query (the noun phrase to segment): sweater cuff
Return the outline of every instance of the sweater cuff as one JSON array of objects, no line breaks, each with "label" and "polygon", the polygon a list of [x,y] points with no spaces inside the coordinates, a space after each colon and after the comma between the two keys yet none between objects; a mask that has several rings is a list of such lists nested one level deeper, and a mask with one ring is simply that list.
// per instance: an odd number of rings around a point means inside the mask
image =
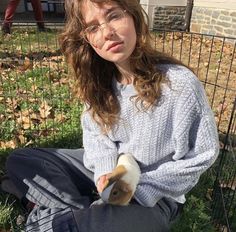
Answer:
[{"label": "sweater cuff", "polygon": [[157,195],[157,191],[155,190],[150,186],[144,185],[146,186],[138,185],[135,193],[134,197],[137,201],[137,202],[143,206],[148,207],[154,207],[156,204],[162,197],[158,197]]},{"label": "sweater cuff", "polygon": [[149,178],[146,173],[142,173],[141,177],[140,178],[139,183],[136,189],[134,198],[143,206],[148,207],[152,207],[156,205],[156,204],[163,196],[162,197],[160,193],[156,188],[156,187],[149,183],[148,180]]},{"label": "sweater cuff", "polygon": [[142,186],[138,186],[135,193],[134,197],[137,202],[141,205],[147,207],[151,207],[155,206],[157,202],[162,198],[154,196],[154,191],[150,188]]},{"label": "sweater cuff", "polygon": [[100,158],[95,167],[94,176],[94,181],[96,186],[97,184],[97,182],[99,178],[103,175],[110,173],[111,173],[116,166],[117,165],[117,161],[118,155],[116,156],[111,156]]}]

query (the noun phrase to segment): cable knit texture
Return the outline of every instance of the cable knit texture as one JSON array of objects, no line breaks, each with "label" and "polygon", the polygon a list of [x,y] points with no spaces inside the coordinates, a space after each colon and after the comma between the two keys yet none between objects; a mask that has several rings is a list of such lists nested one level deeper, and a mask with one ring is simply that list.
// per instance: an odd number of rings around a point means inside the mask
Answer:
[{"label": "cable knit texture", "polygon": [[129,98],[137,94],[133,85],[128,85],[124,86],[116,82],[114,86],[116,92],[121,106],[121,111],[119,123],[110,131],[106,135],[102,134],[100,128],[92,119],[89,113],[85,111],[82,116],[83,142],[85,150],[84,161],[85,166],[90,170],[94,172],[94,177],[95,183],[101,175],[111,172],[116,165],[118,154],[125,152],[132,153],[140,166],[142,174],[134,196],[137,201],[144,206],[151,207],[155,205],[159,199],[166,197],[171,198],[181,203],[185,202],[184,195],[197,183],[200,176],[205,170],[211,166],[217,157],[219,149],[218,135],[213,114],[210,108],[202,85],[195,75],[188,69],[182,66],[176,65],[160,65],[157,67],[165,73],[170,83],[162,85],[162,94],[155,108],[146,112],[142,112],[136,108],[133,98]]}]

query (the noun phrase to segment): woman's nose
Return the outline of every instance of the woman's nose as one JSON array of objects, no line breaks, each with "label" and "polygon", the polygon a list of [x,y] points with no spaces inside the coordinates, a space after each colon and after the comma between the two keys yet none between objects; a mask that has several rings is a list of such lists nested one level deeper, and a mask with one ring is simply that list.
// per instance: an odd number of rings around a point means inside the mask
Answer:
[{"label": "woman's nose", "polygon": [[115,29],[108,24],[105,25],[104,24],[102,29],[104,30],[102,30],[103,36],[105,39],[109,39],[113,37],[115,33]]}]

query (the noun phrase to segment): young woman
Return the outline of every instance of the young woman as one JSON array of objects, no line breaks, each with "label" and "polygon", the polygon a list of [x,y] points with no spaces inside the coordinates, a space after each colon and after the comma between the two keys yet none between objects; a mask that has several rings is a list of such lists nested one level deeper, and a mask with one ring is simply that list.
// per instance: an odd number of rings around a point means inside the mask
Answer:
[{"label": "young woman", "polygon": [[[179,62],[164,55],[152,48],[152,43],[147,23],[147,17],[137,0],[117,0],[111,1],[93,0],[65,0],[67,21],[64,32],[60,38],[62,50],[73,69],[76,83],[75,89],[80,100],[84,103],[85,107],[81,120],[83,129],[83,141],[84,149],[71,150],[59,149],[23,149],[17,150],[10,155],[7,164],[7,168],[9,180],[19,192],[18,197],[32,202],[36,205],[29,216],[28,223],[37,221],[36,226],[42,231],[49,227],[56,231],[85,231],[130,232],[169,231],[171,224],[178,214],[185,201],[185,194],[197,183],[200,176],[215,160],[218,154],[218,137],[213,115],[201,84],[193,72]],[[93,197],[92,190],[102,191],[108,175],[115,168],[119,154],[128,152],[132,154],[140,166],[141,176],[132,202],[127,206],[113,206],[108,204],[92,205]]]}]

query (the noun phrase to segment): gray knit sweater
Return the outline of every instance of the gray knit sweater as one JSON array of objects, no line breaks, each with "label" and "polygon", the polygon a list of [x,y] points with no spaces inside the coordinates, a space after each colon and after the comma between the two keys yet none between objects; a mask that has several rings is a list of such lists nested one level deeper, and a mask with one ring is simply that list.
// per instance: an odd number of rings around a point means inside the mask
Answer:
[{"label": "gray knit sweater", "polygon": [[134,155],[140,166],[142,172],[139,184],[135,193],[135,199],[141,204],[148,207],[153,207],[161,197],[171,198],[181,203],[185,203],[185,194],[197,183],[200,176],[205,170],[211,166],[217,157],[219,150],[218,135],[213,114],[208,104],[204,90],[200,82],[194,74],[188,69],[182,66],[176,65],[159,65],[159,69],[166,73],[170,83],[169,85],[163,83],[162,90],[162,95],[157,106],[153,109],[146,112],[139,111],[136,107],[134,101],[130,97],[135,95],[136,91],[133,85],[128,85],[124,86],[118,83],[115,84],[115,88],[121,107],[120,121],[106,136],[101,132],[99,126],[94,122],[88,112],[83,113],[82,117],[83,139],[83,144],[85,149],[84,162],[85,166],[90,170],[94,172],[94,177],[95,183],[100,176],[110,172],[116,166],[118,154],[128,152]]}]

